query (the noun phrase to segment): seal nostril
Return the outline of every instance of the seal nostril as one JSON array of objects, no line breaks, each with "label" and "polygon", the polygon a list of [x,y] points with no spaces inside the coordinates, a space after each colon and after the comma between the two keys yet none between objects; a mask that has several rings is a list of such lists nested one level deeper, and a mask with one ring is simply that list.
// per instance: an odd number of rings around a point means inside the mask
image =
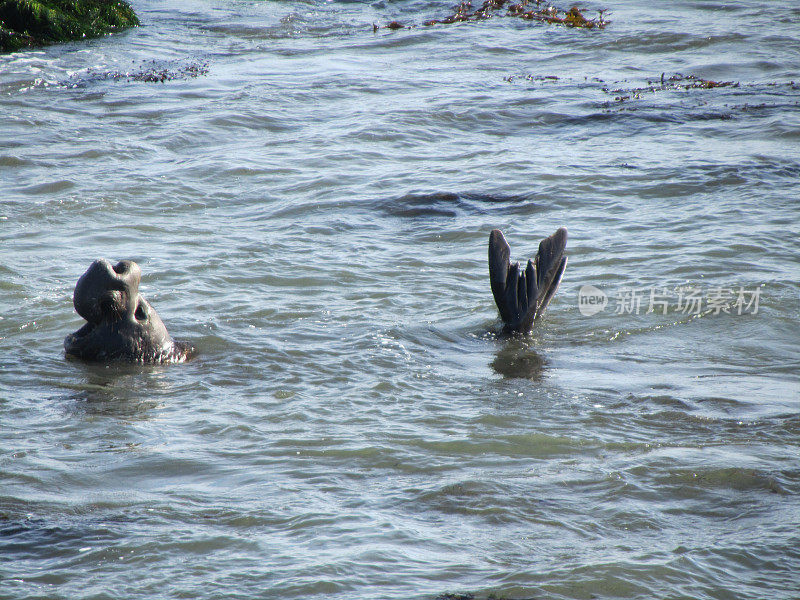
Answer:
[{"label": "seal nostril", "polygon": [[142,304],[140,303],[137,307],[135,312],[134,315],[137,321],[142,321],[146,320],[147,316],[144,309]]}]

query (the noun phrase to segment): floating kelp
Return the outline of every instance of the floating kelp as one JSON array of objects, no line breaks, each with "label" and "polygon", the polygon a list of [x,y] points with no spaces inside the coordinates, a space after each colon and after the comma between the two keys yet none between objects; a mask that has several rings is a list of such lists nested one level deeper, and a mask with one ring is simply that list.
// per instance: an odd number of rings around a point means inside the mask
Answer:
[{"label": "floating kelp", "polygon": [[663,72],[659,82],[648,81],[649,86],[656,86],[652,89],[692,89],[696,88],[709,89],[717,87],[738,87],[740,83],[731,81],[725,82],[719,82],[705,79],[692,75],[685,75],[678,73],[666,79]]},{"label": "floating kelp", "polygon": [[209,70],[208,62],[194,62],[187,64],[176,61],[164,62],[151,61],[140,63],[137,67],[124,71],[110,71],[89,69],[76,79],[66,84],[70,87],[82,87],[92,82],[107,80],[116,81],[130,81],[154,83],[164,83],[169,81],[191,79],[207,74]]},{"label": "floating kelp", "polygon": [[[461,4],[451,7],[453,13],[442,18],[428,20],[422,23],[426,27],[442,24],[449,24],[461,22],[485,20],[496,16],[517,18],[578,28],[590,29],[595,28],[601,29],[611,22],[604,19],[603,11],[599,11],[599,16],[595,19],[586,19],[576,5],[566,11],[557,8],[551,5],[542,5],[541,0],[523,0],[517,3],[513,3],[508,0],[484,0],[480,7],[473,11],[471,0],[462,0]],[[411,28],[415,25],[406,25],[398,21],[392,21],[381,28],[396,30],[404,28]],[[374,23],[372,31],[377,31],[380,27]]]},{"label": "floating kelp", "polygon": [[[445,593],[440,595],[435,598],[435,600],[479,600],[473,593],[468,592],[466,593]],[[502,596],[498,596],[491,592],[486,598],[486,600],[509,600]]]},{"label": "floating kelp", "polygon": [[[605,95],[610,98],[601,105],[605,112],[631,111],[647,108],[652,105],[645,100],[649,97],[655,101],[662,93],[667,102],[686,101],[696,98],[700,106],[706,106],[709,100],[702,98],[707,94],[717,95],[705,90],[715,90],[722,94],[724,89],[740,89],[746,94],[756,93],[784,98],[779,103],[772,102],[725,104],[702,118],[729,119],[733,113],[761,110],[768,110],[783,107],[795,109],[800,103],[793,93],[800,88],[800,83],[793,81],[779,81],[752,83],[741,83],[737,81],[717,81],[690,74],[676,73],[668,77],[664,72],[659,78],[646,80],[646,85],[633,86],[626,80],[608,82],[597,77],[572,78],[547,75],[518,73],[504,76],[503,81],[513,84],[517,82],[527,82],[531,88],[546,85],[565,85],[579,88],[583,94]],[[782,90],[791,91],[787,96]],[[700,91],[696,94],[690,93],[696,90]]]},{"label": "floating kelp", "polygon": [[147,67],[137,71],[118,72],[120,71],[104,73],[105,79],[135,81],[157,83],[162,83],[170,81],[195,78],[201,75],[206,75],[209,71],[208,63],[200,63],[174,68],[158,66]]},{"label": "floating kelp", "polygon": [[529,74],[520,76],[514,75],[503,77],[504,81],[511,82],[518,78],[533,82],[535,81],[542,82],[554,82],[559,81],[560,77],[553,75],[537,75]]},{"label": "floating kelp", "polygon": [[603,86],[602,91],[608,94],[615,94],[615,102],[621,102],[632,99],[640,99],[643,94],[674,90],[705,89],[732,87],[739,87],[739,82],[725,81],[721,82],[702,78],[692,75],[685,75],[678,73],[667,78],[662,72],[660,80],[648,81],[648,86],[629,89],[620,88],[612,89]]},{"label": "floating kelp", "polygon": [[0,52],[11,52],[22,48],[101,36],[139,25],[139,20],[131,7],[124,1],[112,0],[0,0]]},{"label": "floating kelp", "polygon": [[596,27],[600,29],[604,28],[609,22],[603,18],[603,11],[599,11],[599,15],[597,19],[586,19],[577,7],[574,6],[562,16],[561,11],[551,5],[543,10],[536,10],[526,11],[527,5],[527,1],[521,4],[511,5],[509,8],[509,14],[513,12],[512,16],[517,16],[523,19],[530,20],[535,20],[552,24],[560,24],[569,27],[573,27],[590,29]]}]

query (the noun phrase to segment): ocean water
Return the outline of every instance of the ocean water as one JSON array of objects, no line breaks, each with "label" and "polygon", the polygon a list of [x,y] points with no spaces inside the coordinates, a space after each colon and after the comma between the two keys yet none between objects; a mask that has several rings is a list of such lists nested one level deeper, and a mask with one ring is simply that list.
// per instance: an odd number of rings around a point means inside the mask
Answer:
[{"label": "ocean water", "polygon": [[[800,19],[796,3],[613,0],[579,5],[590,19],[602,8],[609,26],[588,31],[506,17],[424,28],[423,21],[448,15],[450,2],[133,1],[144,26],[112,37],[0,55],[0,598],[433,599],[445,593],[536,599],[598,598],[789,599],[800,595]],[[64,358],[63,339],[83,323],[71,305],[77,277],[98,257],[136,260],[143,270],[142,290],[174,336],[198,349],[193,361],[171,366],[96,365]],[[504,230],[516,260],[534,255],[540,238],[567,226],[569,264],[558,294],[530,336],[505,338],[489,289],[486,247],[491,228]],[[393,20],[415,27],[372,30]]]}]

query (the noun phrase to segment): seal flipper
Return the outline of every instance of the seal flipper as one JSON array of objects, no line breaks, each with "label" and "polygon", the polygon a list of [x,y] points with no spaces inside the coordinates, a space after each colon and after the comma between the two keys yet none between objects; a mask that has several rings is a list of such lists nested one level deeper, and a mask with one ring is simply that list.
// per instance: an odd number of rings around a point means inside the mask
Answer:
[{"label": "seal flipper", "polygon": [[510,248],[501,231],[496,229],[491,232],[488,251],[491,289],[506,330],[515,332],[529,333],[535,319],[543,312],[554,294],[563,275],[567,260],[563,254],[566,244],[567,234],[566,229],[560,228],[552,235],[542,241],[535,259],[528,261],[525,271],[521,273],[519,263],[510,263]]},{"label": "seal flipper", "polygon": [[490,283],[492,292],[501,317],[504,322],[508,322],[512,320],[512,313],[508,308],[506,302],[506,284],[510,267],[510,248],[503,235],[500,230],[495,229],[490,234],[488,255],[490,276]]},{"label": "seal flipper", "polygon": [[541,242],[535,260],[539,293],[537,299],[536,317],[538,317],[546,308],[559,285],[567,263],[567,257],[563,256],[567,240],[567,229],[559,228],[556,232]]},{"label": "seal flipper", "polygon": [[567,258],[565,255],[559,263],[553,279],[546,293],[542,295],[542,297],[537,308],[536,316],[538,317],[546,308],[556,291],[559,285],[567,263]]},{"label": "seal flipper", "polygon": [[[536,311],[536,305],[535,301],[538,291],[538,287],[534,263],[529,260],[525,271],[521,271],[519,263],[511,263],[509,259],[510,255],[510,248],[501,231],[496,229],[490,233],[488,258],[489,262],[491,288],[502,319],[509,331],[525,331],[526,323],[533,323]],[[527,330],[531,329],[529,324]]]}]

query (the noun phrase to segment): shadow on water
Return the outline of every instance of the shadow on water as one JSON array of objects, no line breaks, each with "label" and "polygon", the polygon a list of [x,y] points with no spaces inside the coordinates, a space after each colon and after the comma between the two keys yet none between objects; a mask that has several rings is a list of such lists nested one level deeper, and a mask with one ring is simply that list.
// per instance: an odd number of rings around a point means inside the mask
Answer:
[{"label": "shadow on water", "polygon": [[535,211],[535,206],[530,197],[519,195],[500,195],[465,193],[436,192],[425,194],[407,194],[403,196],[379,200],[376,205],[377,209],[389,216],[406,218],[429,217],[455,217],[461,214],[473,215],[478,214],[516,214]]},{"label": "shadow on water", "polygon": [[77,378],[65,386],[73,391],[65,397],[70,407],[69,412],[91,416],[108,416],[146,420],[153,417],[148,413],[161,404],[160,396],[170,395],[170,386],[166,376],[166,368],[159,365],[135,365],[120,363],[114,363],[107,365],[88,363],[70,359],[71,363],[75,365]]},{"label": "shadow on water", "polygon": [[532,348],[527,340],[513,337],[500,341],[504,345],[496,354],[494,359],[490,364],[491,368],[498,374],[507,379],[527,379],[540,382],[544,376],[547,365],[546,359]]},{"label": "shadow on water", "polygon": [[86,533],[73,527],[65,525],[55,525],[47,522],[41,518],[30,515],[19,518],[15,518],[3,512],[0,516],[0,546],[3,555],[10,560],[48,558],[59,554],[63,549],[72,547],[85,537]]}]

